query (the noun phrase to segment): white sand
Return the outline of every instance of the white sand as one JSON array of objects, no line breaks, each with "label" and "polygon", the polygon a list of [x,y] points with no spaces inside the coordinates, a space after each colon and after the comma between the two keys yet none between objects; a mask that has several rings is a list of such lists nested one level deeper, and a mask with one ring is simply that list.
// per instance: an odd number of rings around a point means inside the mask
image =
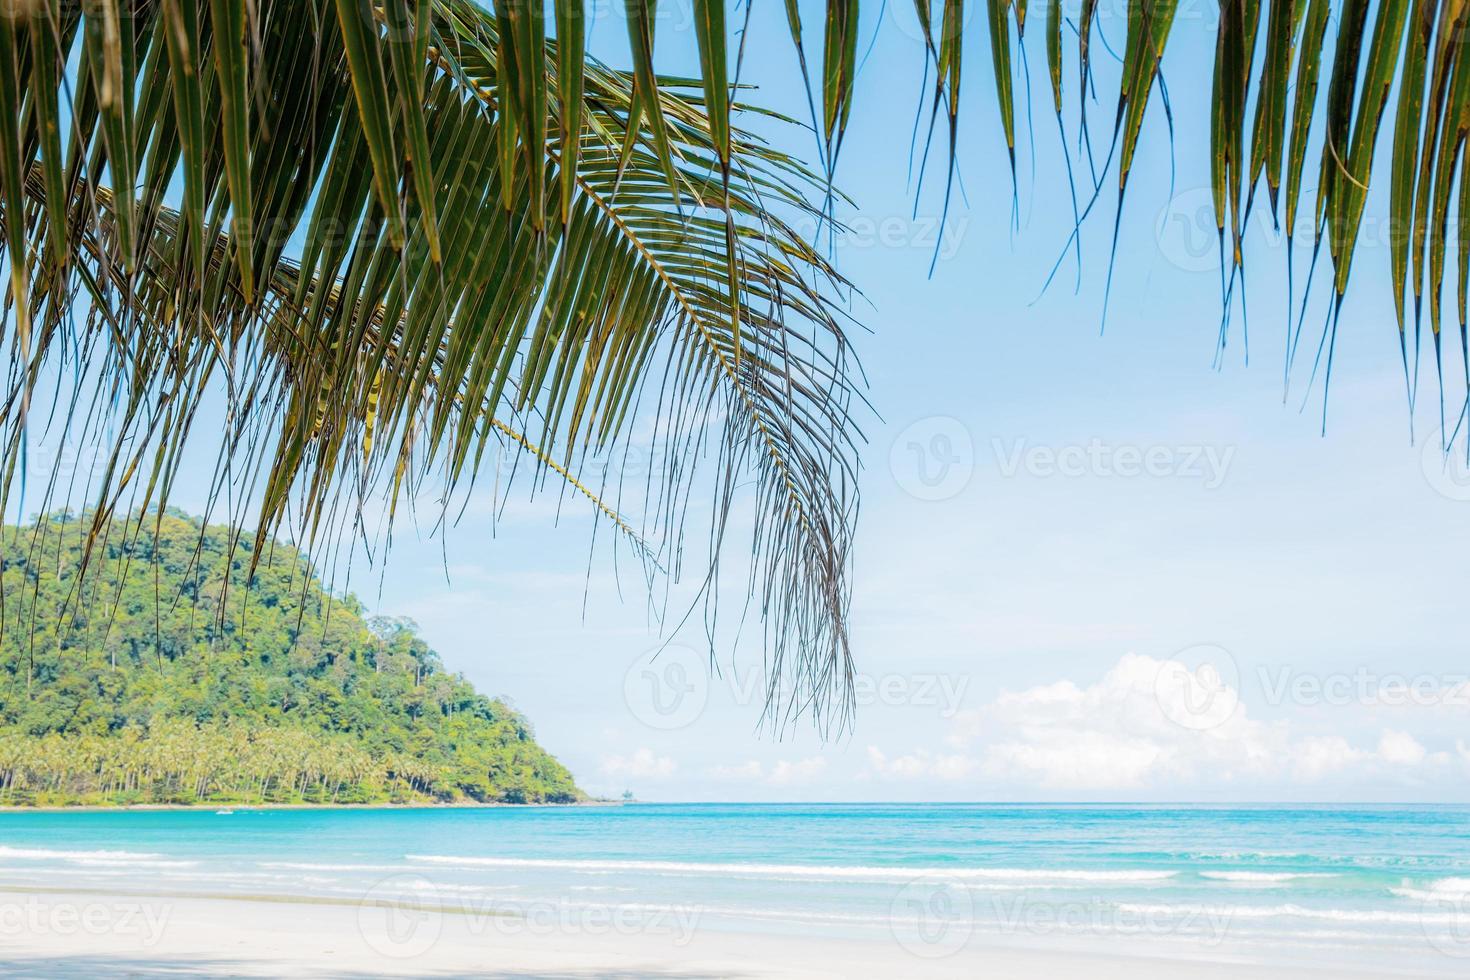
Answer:
[{"label": "white sand", "polygon": [[[1238,952],[1143,948],[1119,939],[1098,938],[1063,948],[994,946],[972,936],[957,949],[925,949],[920,956],[886,934],[855,940],[731,932],[707,928],[628,929],[590,917],[574,923],[357,905],[194,897],[150,897],[54,892],[0,892],[0,975],[26,977],[186,977],[205,976],[365,978],[383,976],[526,978],[642,977],[705,980],[716,978],[816,977],[1096,978],[1143,980],[1326,978],[1355,975],[1347,967],[1266,966]],[[1391,975],[1375,969],[1355,974],[1362,977]]]}]

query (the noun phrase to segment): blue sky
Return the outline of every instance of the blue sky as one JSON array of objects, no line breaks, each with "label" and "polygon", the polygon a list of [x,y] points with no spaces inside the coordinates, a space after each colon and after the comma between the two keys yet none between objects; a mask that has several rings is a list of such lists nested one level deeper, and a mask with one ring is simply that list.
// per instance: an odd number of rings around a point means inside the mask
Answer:
[{"label": "blue sky", "polygon": [[[879,418],[868,419],[852,611],[861,700],[853,730],[827,743],[803,726],[776,737],[759,728],[758,631],[720,650],[721,676],[709,677],[697,630],[648,661],[664,640],[636,575],[616,581],[602,544],[589,562],[590,507],[517,493],[496,523],[482,499],[444,540],[401,531],[383,575],[360,573],[355,585],[379,611],[412,616],[447,662],[488,692],[508,694],[587,789],[657,800],[1322,799],[1470,800],[1470,671],[1463,557],[1470,552],[1470,490],[1462,470],[1439,470],[1435,393],[1427,375],[1412,441],[1389,294],[1382,200],[1371,200],[1354,282],[1339,328],[1325,439],[1321,433],[1322,382],[1306,387],[1321,312],[1309,316],[1303,357],[1283,405],[1285,246],[1260,210],[1250,229],[1250,365],[1238,317],[1216,366],[1220,296],[1205,189],[1213,5],[1182,5],[1165,68],[1175,115],[1174,155],[1157,101],[1151,109],[1124,216],[1105,334],[1099,331],[1116,177],[1111,175],[1084,237],[1080,288],[1069,260],[1046,296],[1036,297],[1072,226],[1036,6],[1028,33],[1034,160],[1023,93],[1018,108],[1019,197],[1013,201],[982,23],[973,24],[968,49],[957,192],[931,279],[942,173],[934,169],[918,206],[905,178],[922,55],[907,3],[864,11],[864,45],[873,34],[837,179],[857,203],[835,259],[865,295],[852,309],[871,332],[856,337]],[[743,79],[760,86],[757,98],[806,118],[780,4],[757,5]],[[694,70],[687,3],[664,2],[658,37],[663,70]],[[625,49],[621,4],[599,4],[592,47],[616,63]],[[1090,108],[1100,164],[1113,113],[1110,94]],[[1123,6],[1104,4],[1098,27],[1120,48]],[[811,158],[812,136],[787,129],[774,137]],[[809,37],[820,40],[820,8],[806,3]]]},{"label": "blue sky", "polygon": [[[1017,223],[981,24],[971,28],[957,195],[932,279],[927,276],[938,226],[938,170],[918,206],[904,178],[922,54],[907,5],[866,9],[864,44],[873,32],[838,180],[858,203],[836,258],[868,300],[853,309],[873,332],[857,340],[881,420],[869,420],[853,604],[855,653],[863,682],[855,730],[828,743],[801,727],[778,739],[759,729],[758,638],[749,636],[709,680],[697,632],[649,663],[660,642],[634,581],[618,596],[603,564],[594,563],[583,616],[587,516],[569,504],[552,534],[549,501],[513,510],[487,548],[482,527],[464,526],[448,542],[455,588],[422,573],[435,549],[399,546],[385,580],[392,607],[415,616],[447,659],[489,690],[509,692],[589,789],[670,799],[1466,799],[1470,697],[1463,641],[1470,616],[1461,598],[1470,506],[1434,455],[1411,443],[1377,200],[1338,338],[1326,437],[1321,436],[1321,379],[1301,412],[1309,370],[1299,370],[1282,405],[1284,243],[1265,220],[1252,223],[1250,366],[1237,319],[1221,367],[1214,368],[1220,301],[1208,202],[1205,118],[1215,26],[1201,5],[1182,7],[1166,70],[1176,114],[1174,195],[1164,116],[1153,106],[1124,218],[1106,334],[1099,332],[1115,176],[1083,241],[1082,284],[1074,296],[1071,264],[1041,301],[1036,295],[1072,224],[1044,69],[1038,8],[1027,44],[1032,74],[1035,174],[1021,102]],[[807,116],[779,5],[757,5],[744,78],[798,119]],[[665,3],[658,36],[665,70],[694,69],[686,6]],[[1171,663],[1187,664],[1183,685],[1221,682],[1201,719],[1171,703],[1181,678]],[[604,10],[593,47],[615,61],[624,47],[621,14]],[[1439,427],[1431,388],[1416,421],[1421,444]],[[1099,20],[1108,40],[1122,45],[1121,5]],[[778,138],[810,156],[810,135],[788,131]],[[1093,106],[1096,133],[1106,133],[1112,105]]]}]

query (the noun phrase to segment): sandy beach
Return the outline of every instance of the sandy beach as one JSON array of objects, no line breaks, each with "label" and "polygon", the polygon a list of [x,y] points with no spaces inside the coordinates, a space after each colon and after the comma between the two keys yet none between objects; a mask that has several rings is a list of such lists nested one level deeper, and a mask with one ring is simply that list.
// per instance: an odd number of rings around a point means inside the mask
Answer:
[{"label": "sandy beach", "polygon": [[854,940],[677,928],[624,932],[613,922],[586,919],[573,923],[509,916],[479,916],[369,902],[343,903],[107,894],[100,892],[10,891],[0,893],[0,973],[20,977],[177,977],[210,976],[329,978],[386,976],[530,978],[535,977],[796,978],[847,977],[1127,978],[1139,980],[1252,976],[1261,979],[1424,975],[1410,971],[1273,964],[1225,949],[1198,956],[1127,944],[1116,937],[1051,949],[993,944],[976,935],[958,947],[914,950],[886,935]]}]

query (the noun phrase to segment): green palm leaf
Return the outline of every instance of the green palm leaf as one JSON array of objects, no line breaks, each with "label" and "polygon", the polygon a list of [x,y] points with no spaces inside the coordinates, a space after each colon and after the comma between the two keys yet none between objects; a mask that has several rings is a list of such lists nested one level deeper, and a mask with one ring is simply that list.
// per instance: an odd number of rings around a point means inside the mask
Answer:
[{"label": "green palm leaf", "polygon": [[[86,5],[70,22],[40,8],[0,37],[12,127],[0,126],[6,261],[30,313],[6,327],[12,370],[0,407],[5,463],[0,508],[39,484],[42,507],[82,494],[99,543],[113,515],[166,503],[202,436],[193,430],[206,405],[223,398],[226,422],[215,493],[268,536],[290,525],[306,544],[327,548],[375,499],[396,505],[434,484],[447,494],[476,486],[500,446],[527,456],[534,474],[590,498],[653,570],[680,568],[684,519],[692,492],[712,498],[711,539],[717,556],[734,508],[752,506],[751,587],[764,617],[774,719],[841,716],[851,702],[846,579],[856,495],[855,385],[836,299],[846,284],[795,228],[813,219],[826,182],[741,128],[742,105],[712,126],[701,87],[657,78],[643,54],[634,73],[615,71],[545,38],[538,7],[506,6],[501,19],[469,0],[215,0],[207,5],[134,0]],[[29,425],[24,402],[43,377],[57,382],[54,411],[69,438],[100,449],[99,475],[88,487],[69,487],[19,464]],[[609,467],[640,415],[654,419],[669,465],[640,488],[642,518],[624,516],[638,503]],[[705,601],[715,602],[713,570],[695,580]]]},{"label": "green palm leaf", "polygon": [[[471,486],[502,417],[570,473],[620,439],[645,387],[673,437],[719,433],[717,528],[746,466],[759,474],[756,564],[774,644],[790,643],[808,686],[840,680],[854,441],[845,341],[829,297],[840,281],[790,223],[826,195],[859,91],[857,0],[826,0],[819,106],[811,106],[824,174],[814,176],[739,129],[730,98],[725,2],[699,0],[695,35],[702,77],[688,82],[654,74],[654,0],[627,0],[632,72],[614,72],[587,56],[577,0],[553,4],[557,38],[546,39],[546,7],[506,0],[493,13],[471,0],[86,0],[28,0],[0,33],[0,198],[13,318],[6,489],[14,486],[29,393],[65,350],[83,354],[97,397],[63,414],[88,432],[117,422],[99,500],[137,485],[153,500],[171,487],[202,392],[223,383],[237,400],[229,435],[262,478],[263,524],[295,518],[314,531],[341,517],[336,500],[380,488],[396,498],[433,475]],[[1390,273],[1407,374],[1406,294],[1413,292],[1416,330],[1426,295],[1438,353],[1447,264],[1454,264],[1462,326],[1470,267],[1449,248],[1468,226],[1449,217],[1468,186],[1462,176],[1470,106],[1466,0],[1232,0],[1222,3],[1210,105],[1211,187],[1222,244],[1222,304],[1246,267],[1241,234],[1262,178],[1274,209],[1282,185],[1288,237],[1304,203],[1331,267],[1334,312],[1347,294],[1385,116],[1392,114]],[[1121,193],[1142,144],[1178,4],[1147,0],[1129,7],[1114,127]],[[967,15],[965,0],[944,0],[937,39],[931,2],[920,0],[921,70],[937,69],[932,111],[947,105],[952,177]],[[1013,65],[1023,38],[1025,5],[986,0],[993,79],[1007,147],[1014,147]],[[1077,24],[1079,135],[1086,144],[1095,1],[1083,0]],[[1064,106],[1061,10],[1051,6],[1045,40],[1054,105]],[[672,514],[688,472],[678,466],[651,490],[654,513]],[[787,0],[787,29],[805,73],[801,10]],[[69,325],[72,308],[91,310],[81,329]],[[108,188],[128,189],[104,209]]]},{"label": "green palm leaf", "polygon": [[[1329,380],[1336,322],[1351,279],[1385,117],[1393,131],[1390,201],[1390,273],[1411,406],[1414,392],[1406,339],[1406,292],[1413,290],[1416,330],[1426,291],[1437,356],[1451,234],[1450,211],[1457,205],[1455,177],[1463,158],[1470,103],[1470,64],[1463,41],[1469,4],[1457,0],[1222,0],[1209,102],[1210,187],[1221,244],[1223,301],[1228,318],[1232,289],[1245,270],[1243,234],[1256,187],[1263,178],[1274,218],[1285,185],[1289,311],[1300,293],[1301,310],[1287,349],[1288,378],[1310,293],[1311,276],[1300,291],[1292,277],[1292,247],[1309,164],[1316,164],[1317,186],[1310,194],[1315,259],[1322,243],[1331,264],[1332,300],[1323,341]],[[1146,0],[1129,6],[1113,146],[1121,142],[1118,166],[1120,189],[1126,187],[1148,113],[1150,94],[1165,54],[1176,5],[1172,0]],[[1086,107],[1090,96],[1090,37],[1096,4],[1084,0],[1077,25],[1082,136],[1087,139]],[[1047,57],[1055,107],[1063,106],[1061,54],[1057,25],[1048,19]],[[990,3],[993,60],[1000,78],[1006,74],[1010,45]],[[1470,295],[1470,265],[1457,261],[1458,295]],[[1008,86],[998,85],[1007,144],[1013,141],[1006,112]],[[1462,329],[1461,350],[1470,350],[1470,339]],[[1470,356],[1462,358],[1470,390]],[[1468,313],[1461,299],[1458,314],[1464,322]]]}]

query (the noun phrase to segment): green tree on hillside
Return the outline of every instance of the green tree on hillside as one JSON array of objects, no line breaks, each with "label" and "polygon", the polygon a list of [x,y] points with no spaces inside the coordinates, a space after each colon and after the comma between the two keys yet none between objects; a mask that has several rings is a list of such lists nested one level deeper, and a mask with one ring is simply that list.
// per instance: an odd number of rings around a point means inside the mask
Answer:
[{"label": "green tree on hillside", "polygon": [[478,694],[462,676],[448,672],[408,619],[364,618],[358,601],[325,593],[303,554],[276,543],[251,573],[253,542],[172,513],[155,526],[152,518],[118,524],[81,575],[88,517],[56,514],[34,527],[0,529],[0,725],[0,801],[274,801],[359,802],[393,800],[568,802],[582,798],[569,773],[536,743],[528,721],[504,703]]}]

